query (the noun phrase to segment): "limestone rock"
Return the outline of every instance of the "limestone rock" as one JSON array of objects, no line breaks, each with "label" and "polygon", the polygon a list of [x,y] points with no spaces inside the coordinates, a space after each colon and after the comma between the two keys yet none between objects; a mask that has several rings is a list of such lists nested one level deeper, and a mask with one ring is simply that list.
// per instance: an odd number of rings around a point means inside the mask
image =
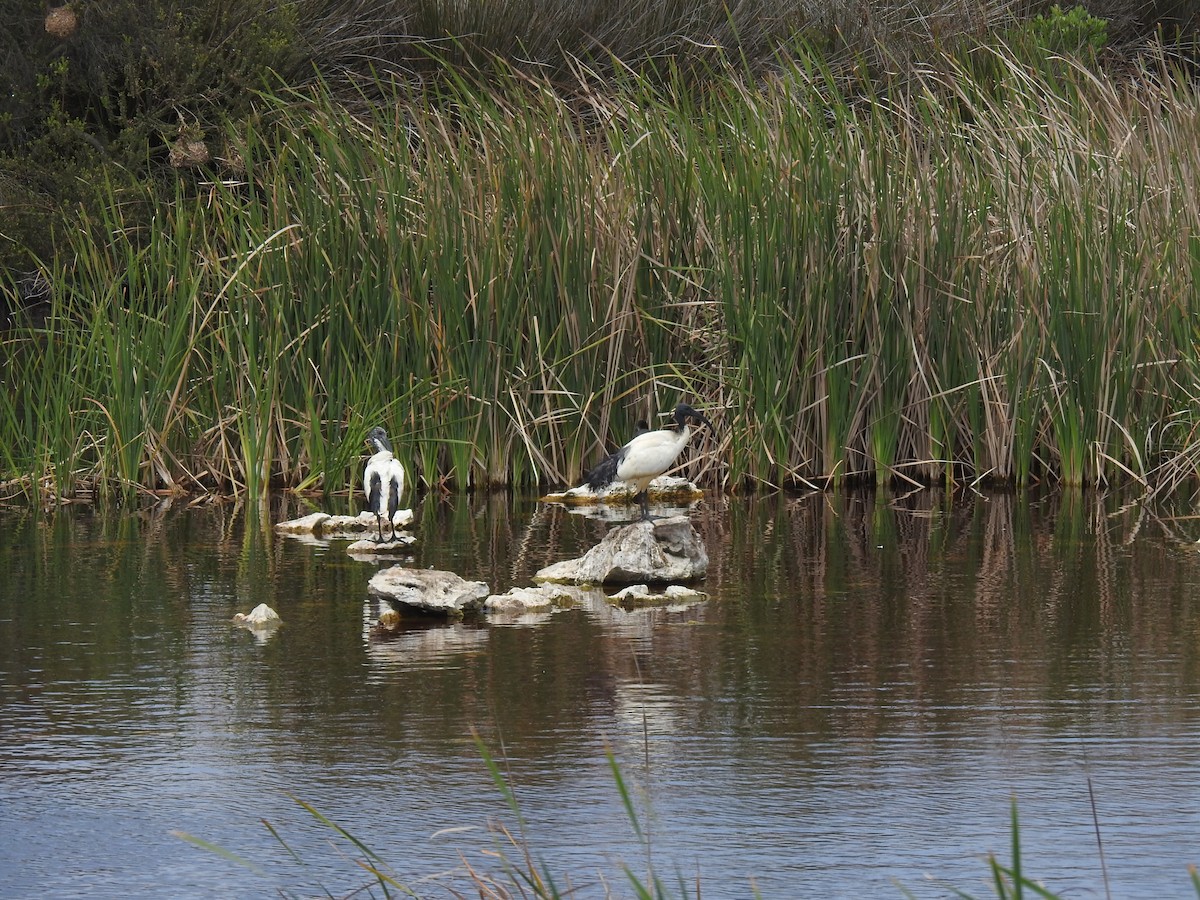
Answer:
[{"label": "limestone rock", "polygon": [[[588,506],[600,503],[612,505],[633,505],[637,503],[635,488],[624,482],[615,482],[597,491],[585,485],[570,488],[566,491],[549,494],[542,498],[546,502],[560,503],[570,506]],[[650,483],[648,490],[648,500],[651,505],[686,505],[702,497],[703,493],[697,486],[686,479],[674,476],[659,476]]]},{"label": "limestone rock", "polygon": [[257,605],[249,614],[237,613],[232,620],[237,624],[252,628],[276,627],[281,623],[281,619],[273,609],[264,603]]},{"label": "limestone rock", "polygon": [[440,615],[459,616],[466,611],[479,609],[491,591],[485,583],[465,580],[450,572],[393,566],[376,573],[368,582],[368,591],[372,595],[388,601],[402,610],[406,607]]},{"label": "limestone rock", "polygon": [[329,514],[322,512],[315,512],[301,518],[278,523],[273,527],[277,533],[288,534],[315,534],[324,522],[332,518]]},{"label": "limestone rock", "polygon": [[575,594],[577,590],[563,585],[553,584],[544,584],[531,587],[514,587],[504,594],[487,596],[483,606],[490,612],[505,613],[517,613],[559,608],[574,605],[576,601]]},{"label": "limestone rock", "polygon": [[357,540],[347,546],[347,553],[359,560],[368,560],[393,557],[398,554],[406,551],[407,547],[415,542],[416,538],[410,534],[400,532],[396,536],[396,540],[386,540],[380,543],[374,537]]},{"label": "limestone rock", "polygon": [[582,608],[591,609],[599,605],[607,605],[607,599],[602,590],[558,583],[545,583],[532,587],[515,587],[502,595],[492,595],[484,603],[490,624],[513,626],[538,626],[549,622],[554,615],[566,609]]},{"label": "limestone rock", "polygon": [[259,604],[248,614],[238,613],[232,618],[233,623],[250,631],[253,635],[256,642],[261,645],[267,643],[282,623],[280,617],[272,608],[265,604]]},{"label": "limestone rock", "polygon": [[669,585],[663,592],[652,592],[646,584],[629,585],[609,598],[609,601],[628,609],[647,606],[667,606],[684,608],[707,599],[707,594],[682,585],[675,584]]},{"label": "limestone rock", "polygon": [[540,570],[534,580],[580,584],[625,583],[668,583],[692,581],[703,577],[707,569],[708,561],[706,549],[688,518],[683,515],[662,520],[640,521],[611,529],[601,542],[580,558],[557,563]]},{"label": "limestone rock", "polygon": [[[275,524],[275,532],[290,535],[311,535],[323,540],[348,539],[352,540],[379,534],[375,516],[368,511],[364,511],[356,516],[332,515],[322,512],[315,512],[300,518]],[[409,524],[415,519],[411,508],[396,511],[393,519],[397,529]],[[386,535],[388,530],[385,523],[384,530]]]}]

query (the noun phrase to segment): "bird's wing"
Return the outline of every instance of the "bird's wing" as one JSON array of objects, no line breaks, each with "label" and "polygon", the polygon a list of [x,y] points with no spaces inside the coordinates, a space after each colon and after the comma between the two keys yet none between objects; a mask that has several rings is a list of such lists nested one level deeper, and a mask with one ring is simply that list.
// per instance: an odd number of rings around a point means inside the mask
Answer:
[{"label": "bird's wing", "polygon": [[369,464],[364,474],[364,492],[367,497],[370,511],[378,513],[380,509],[380,501],[382,490],[382,477],[374,466]]},{"label": "bird's wing", "polygon": [[615,480],[618,466],[623,458],[628,446],[626,445],[603,459],[590,470],[584,474],[584,483],[594,490],[598,490],[610,484]]},{"label": "bird's wing", "polygon": [[405,483],[405,471],[402,464],[393,459],[389,469],[388,517],[392,518],[399,509],[401,497],[403,496]]}]

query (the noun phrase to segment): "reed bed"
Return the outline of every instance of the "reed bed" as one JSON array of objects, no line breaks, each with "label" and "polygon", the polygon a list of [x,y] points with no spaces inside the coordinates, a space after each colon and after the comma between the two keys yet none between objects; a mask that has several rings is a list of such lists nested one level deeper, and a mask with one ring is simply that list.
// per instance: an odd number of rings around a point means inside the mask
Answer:
[{"label": "reed bed", "polygon": [[404,460],[427,487],[566,484],[607,447],[627,439],[634,421],[687,399],[719,423],[688,457],[687,475],[723,488],[871,481],[1103,484],[1129,478],[1163,490],[1190,481],[1200,460],[1195,397],[1200,384],[1195,329],[1200,250],[1200,96],[1167,62],[1131,75],[1105,75],[1062,61],[1034,68],[1009,52],[981,49],[894,84],[835,75],[802,49],[764,81],[728,67],[715,79],[577,76],[567,87],[504,69],[468,81],[451,69],[433,90],[392,88],[394,103],[352,113],[323,89],[261,97],[255,118],[229,126],[220,175],[165,198],[114,189],[101,219],[78,221],[68,252],[44,267],[55,293],[48,320],[3,332],[0,461],[10,492],[249,491],[353,488],[366,429],[385,424]]}]

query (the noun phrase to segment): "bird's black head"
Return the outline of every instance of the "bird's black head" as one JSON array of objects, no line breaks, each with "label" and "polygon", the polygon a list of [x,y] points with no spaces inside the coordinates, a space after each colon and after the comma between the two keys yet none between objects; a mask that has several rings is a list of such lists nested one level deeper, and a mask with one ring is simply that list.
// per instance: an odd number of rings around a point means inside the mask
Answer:
[{"label": "bird's black head", "polygon": [[378,426],[371,429],[367,436],[365,443],[375,453],[383,451],[392,452],[392,446],[384,429]]},{"label": "bird's black head", "polygon": [[715,430],[715,428],[705,415],[689,405],[684,403],[680,403],[675,407],[674,418],[679,427],[682,428],[693,420],[698,424],[702,423]]}]

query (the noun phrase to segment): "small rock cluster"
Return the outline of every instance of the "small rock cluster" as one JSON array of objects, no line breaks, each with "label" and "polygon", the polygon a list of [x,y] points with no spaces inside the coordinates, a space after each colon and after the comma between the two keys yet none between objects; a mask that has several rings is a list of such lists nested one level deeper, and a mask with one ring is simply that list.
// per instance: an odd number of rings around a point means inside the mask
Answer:
[{"label": "small rock cluster", "polygon": [[[633,585],[614,599],[623,606],[671,603],[700,595],[678,584],[704,577],[709,559],[699,536],[688,518],[681,516],[661,520],[636,522],[611,529],[602,541],[581,558],[556,563],[539,571],[535,576],[536,586],[513,588],[503,594],[492,594],[484,582],[466,581],[453,573],[394,566],[376,573],[369,582],[368,592],[396,608],[454,617],[483,609],[502,618],[578,605],[584,587],[617,583]],[[651,593],[648,584],[669,585],[665,593]]]},{"label": "small rock cluster", "polygon": [[[368,594],[382,602],[378,627],[386,631],[395,630],[405,612],[456,618],[483,610],[500,620],[512,621],[565,608],[590,605],[598,594],[608,602],[630,609],[648,605],[685,606],[706,596],[681,584],[704,578],[709,560],[703,543],[687,515],[637,521],[610,529],[603,539],[580,558],[558,562],[535,573],[535,586],[515,587],[503,594],[493,594],[486,583],[465,580],[454,573],[396,565],[377,571],[368,582]],[[396,541],[376,542],[377,525],[374,515],[367,511],[357,516],[334,516],[319,512],[274,526],[277,532],[323,542],[335,539],[353,540],[346,550],[358,559],[383,559],[414,542],[415,537],[404,532]],[[682,479],[670,479],[667,488],[684,491],[672,499],[691,502],[694,486]],[[611,598],[595,588],[612,584],[629,585]],[[408,525],[414,519],[410,509],[396,513],[396,526]],[[619,489],[602,492],[606,503],[612,495],[633,502],[632,492],[621,493]],[[591,503],[600,495],[585,489],[572,489],[576,497],[588,496]]]}]

